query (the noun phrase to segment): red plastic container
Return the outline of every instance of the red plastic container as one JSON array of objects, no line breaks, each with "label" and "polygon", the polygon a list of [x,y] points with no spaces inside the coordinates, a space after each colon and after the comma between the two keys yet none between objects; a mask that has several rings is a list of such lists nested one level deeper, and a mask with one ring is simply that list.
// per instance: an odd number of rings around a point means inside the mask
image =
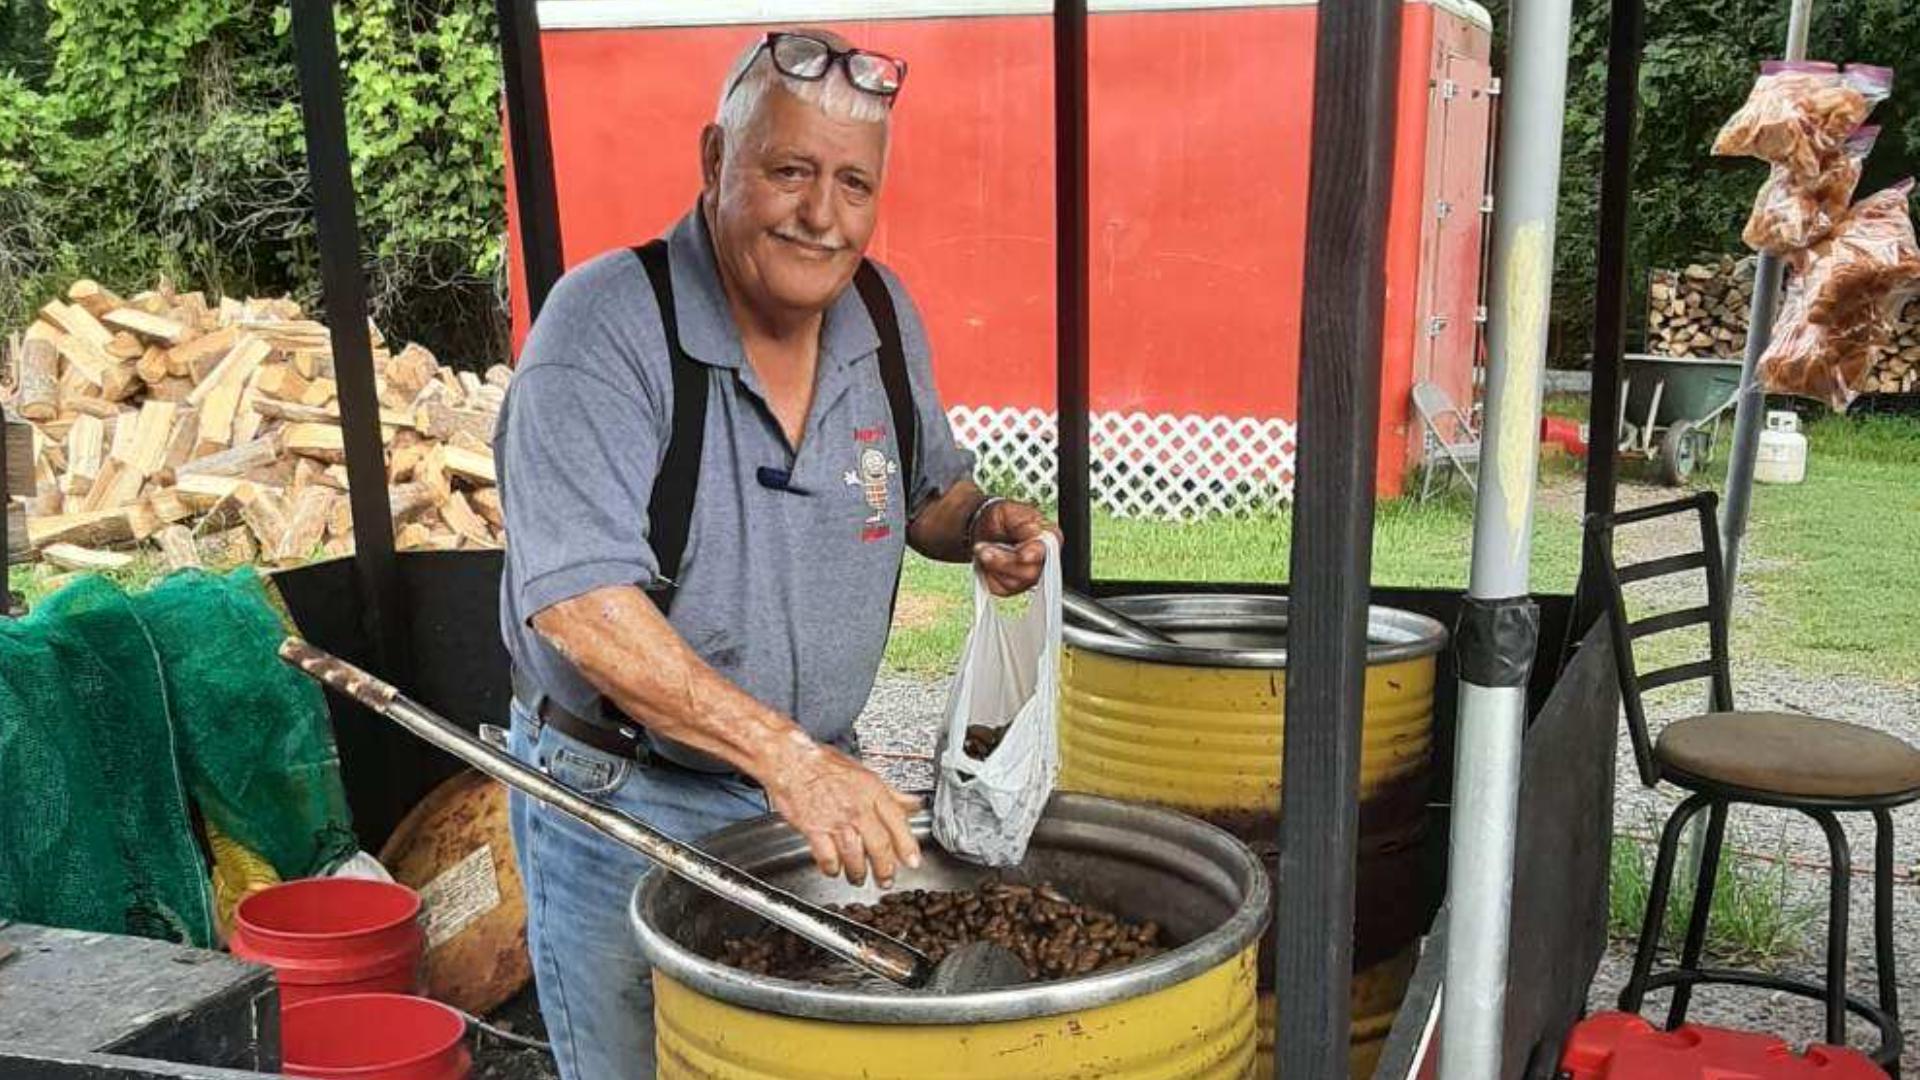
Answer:
[{"label": "red plastic container", "polygon": [[1799,1055],[1776,1036],[1687,1024],[1671,1032],[1660,1030],[1639,1016],[1608,1011],[1590,1017],[1575,1026],[1559,1066],[1567,1080],[1884,1080],[1886,1074],[1866,1054],[1846,1048],[1815,1044]]},{"label": "red plastic container", "polygon": [[1575,420],[1560,417],[1546,416],[1542,418],[1541,442],[1557,442],[1569,453],[1576,456],[1584,456],[1587,449],[1586,426]]},{"label": "red plastic container", "polygon": [[399,994],[355,994],[310,1000],[283,1008],[281,1036],[283,1070],[287,1075],[345,1080],[466,1080],[472,1063],[465,1041],[466,1021],[455,1009],[429,999]]},{"label": "red plastic container", "polygon": [[246,897],[236,908],[235,927],[228,946],[235,956],[275,968],[283,1007],[327,996],[386,992],[403,994],[417,990],[425,935],[419,920],[421,901],[416,891],[398,884],[347,878],[315,878],[283,883]]}]

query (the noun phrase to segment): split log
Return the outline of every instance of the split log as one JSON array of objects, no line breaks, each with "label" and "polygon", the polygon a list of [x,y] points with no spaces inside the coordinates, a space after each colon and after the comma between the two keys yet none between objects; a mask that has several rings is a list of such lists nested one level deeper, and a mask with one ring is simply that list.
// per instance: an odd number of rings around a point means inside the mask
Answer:
[{"label": "split log", "polygon": [[41,559],[63,570],[76,571],[107,571],[123,569],[134,562],[133,555],[87,548],[65,542],[50,544],[41,551]]},{"label": "split log", "polygon": [[396,525],[403,525],[415,521],[438,506],[436,495],[427,485],[419,483],[402,483],[388,488],[390,513]]},{"label": "split log", "polygon": [[31,421],[52,421],[59,413],[59,352],[53,342],[39,338],[30,338],[22,341],[19,353],[17,401],[17,410],[24,419]]},{"label": "split log", "polygon": [[144,479],[158,473],[164,468],[174,428],[178,407],[175,403],[162,401],[148,401],[142,407],[130,429],[134,434],[119,459]]},{"label": "split log", "polygon": [[120,361],[137,361],[144,353],[147,347],[139,338],[128,332],[117,332],[105,351],[111,356]]},{"label": "split log", "polygon": [[72,483],[80,480],[88,489],[99,472],[104,456],[105,426],[103,421],[95,416],[82,414],[77,416],[68,431],[66,442],[67,476],[69,481],[68,494],[73,493]]},{"label": "split log", "polygon": [[146,347],[135,365],[135,372],[138,378],[150,388],[167,380],[169,376],[168,354],[165,349],[157,345]]},{"label": "split log", "polygon": [[438,401],[431,400],[415,407],[414,426],[430,439],[448,440],[457,432],[463,431],[484,442],[491,441],[497,417],[487,411],[455,408]]},{"label": "split log", "polygon": [[250,531],[244,526],[238,526],[203,536],[196,541],[195,545],[202,564],[213,567],[225,567],[252,563],[258,559],[258,548]]},{"label": "split log", "polygon": [[26,529],[30,544],[36,550],[43,550],[51,544],[70,543],[85,547],[109,547],[130,542],[132,537],[127,511],[122,508],[79,512],[29,520]]},{"label": "split log", "polygon": [[184,344],[194,336],[194,332],[188,327],[165,318],[132,308],[121,308],[110,312],[99,320],[107,327],[126,332],[168,347]]},{"label": "split log", "polygon": [[103,352],[112,341],[113,335],[95,316],[79,305],[70,305],[53,299],[40,309],[40,315],[68,336],[81,339]]},{"label": "split log", "polygon": [[487,488],[473,491],[469,496],[469,501],[476,513],[492,528],[497,531],[504,531],[504,519],[502,503],[497,488]]},{"label": "split log", "polygon": [[97,282],[90,279],[79,279],[70,286],[67,294],[70,301],[97,318],[105,315],[114,310],[126,306],[122,300]]},{"label": "split log", "polygon": [[202,563],[191,531],[185,525],[171,525],[159,531],[154,538],[159,548],[163,562],[171,570],[177,570],[200,567]]},{"label": "split log", "polygon": [[[288,529],[285,507],[281,499],[271,492],[250,485],[240,490],[243,500],[240,510],[240,518],[252,532],[261,552],[274,552]],[[245,497],[248,491],[252,497]]]},{"label": "split log", "polygon": [[329,488],[314,486],[299,490],[294,496],[283,533],[272,551],[272,562],[286,562],[304,559],[315,553],[322,543],[333,506],[341,497]]},{"label": "split log", "polygon": [[284,445],[287,452],[333,464],[343,463],[345,459],[343,434],[341,428],[333,424],[311,423],[290,424],[285,431]]},{"label": "split log", "polygon": [[482,453],[450,445],[443,449],[443,464],[446,472],[476,484],[497,485],[497,480],[494,459],[490,452]]},{"label": "split log", "polygon": [[489,547],[493,545],[493,539],[485,524],[473,510],[462,493],[454,492],[440,508],[443,517],[454,532],[462,538],[478,547]]},{"label": "split log", "polygon": [[250,336],[245,336],[236,341],[233,346],[203,378],[196,376],[197,385],[187,401],[197,407],[211,394],[224,387],[231,386],[237,389],[250,377],[254,369],[271,354],[271,347],[263,340]]},{"label": "split log", "polygon": [[167,351],[169,375],[177,377],[189,377],[198,382],[210,374],[236,343],[239,332],[235,327],[225,326]]},{"label": "split log", "polygon": [[281,451],[277,434],[260,437],[223,452],[194,459],[176,469],[177,476],[183,480],[191,476],[237,477],[250,470],[269,465],[279,459]]}]

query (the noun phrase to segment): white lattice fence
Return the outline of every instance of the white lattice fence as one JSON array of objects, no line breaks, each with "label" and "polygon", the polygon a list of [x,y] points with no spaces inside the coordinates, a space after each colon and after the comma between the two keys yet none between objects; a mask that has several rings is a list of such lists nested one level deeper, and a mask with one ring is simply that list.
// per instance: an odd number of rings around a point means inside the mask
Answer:
[{"label": "white lattice fence", "polygon": [[[1094,504],[1117,516],[1180,519],[1272,508],[1290,500],[1294,480],[1295,428],[1284,419],[1110,412],[1093,414],[1090,426],[1090,479]],[[1056,497],[1057,420],[1053,413],[1037,409],[955,407],[948,412],[957,440],[978,455],[978,474],[987,482],[1041,501]]]}]

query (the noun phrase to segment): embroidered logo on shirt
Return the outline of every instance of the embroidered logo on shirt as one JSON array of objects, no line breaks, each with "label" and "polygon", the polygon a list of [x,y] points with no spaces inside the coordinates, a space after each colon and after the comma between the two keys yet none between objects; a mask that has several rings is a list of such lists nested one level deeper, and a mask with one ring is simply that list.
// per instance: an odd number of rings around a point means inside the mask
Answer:
[{"label": "embroidered logo on shirt", "polygon": [[854,434],[856,442],[864,444],[858,451],[855,469],[844,473],[844,484],[858,488],[871,512],[864,522],[861,536],[862,542],[873,542],[891,535],[885,516],[889,501],[889,477],[898,472],[898,465],[889,459],[881,449],[874,445],[884,438],[884,428],[874,427],[857,429]]}]

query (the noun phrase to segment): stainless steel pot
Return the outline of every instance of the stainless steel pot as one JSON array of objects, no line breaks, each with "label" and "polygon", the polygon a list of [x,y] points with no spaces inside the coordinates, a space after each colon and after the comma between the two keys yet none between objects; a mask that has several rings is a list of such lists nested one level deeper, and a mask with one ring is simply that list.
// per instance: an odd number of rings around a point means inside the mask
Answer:
[{"label": "stainless steel pot", "polygon": [[[1270,893],[1266,872],[1253,852],[1225,831],[1184,814],[1086,795],[1056,794],[1031,839],[1027,860],[1003,878],[1030,883],[1051,882],[1079,901],[1105,908],[1131,920],[1157,920],[1177,947],[1145,961],[1081,977],[990,991],[942,996],[875,987],[838,988],[745,973],[714,961],[724,940],[753,931],[754,918],[656,869],[647,875],[633,893],[630,914],[641,948],[659,972],[701,995],[756,1010],[794,1017],[873,1024],[972,1024],[1079,1012],[1148,995],[1215,970],[1255,946],[1269,915]],[[722,830],[701,842],[710,853],[815,903],[874,902],[882,893],[873,885],[857,888],[817,873],[804,840],[778,818],[766,817]],[[900,873],[895,889],[966,889],[992,873],[949,856],[930,843],[931,817],[923,811],[912,820],[925,857],[921,870]]]}]

